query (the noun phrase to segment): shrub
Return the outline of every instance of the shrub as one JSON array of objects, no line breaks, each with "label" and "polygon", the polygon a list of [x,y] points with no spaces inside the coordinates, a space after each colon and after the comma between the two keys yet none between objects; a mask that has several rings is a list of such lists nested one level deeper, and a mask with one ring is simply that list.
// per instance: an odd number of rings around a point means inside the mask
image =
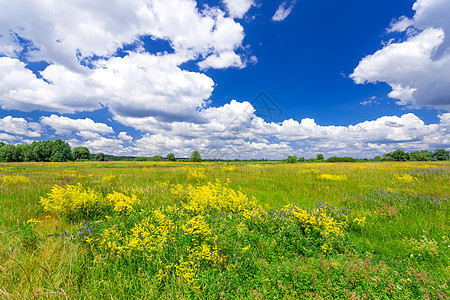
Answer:
[{"label": "shrub", "polygon": [[104,153],[99,153],[95,155],[95,160],[98,161],[106,161],[106,157]]},{"label": "shrub", "polygon": [[436,149],[434,152],[433,157],[437,160],[441,161],[445,160],[449,160],[450,158],[450,156],[449,151],[444,150],[446,149]]},{"label": "shrub", "polygon": [[196,150],[192,152],[190,157],[190,161],[193,162],[201,162],[202,159],[200,154],[199,151]]},{"label": "shrub", "polygon": [[95,192],[89,188],[85,189],[79,183],[76,185],[68,185],[65,187],[55,185],[52,189],[47,198],[40,197],[40,202],[45,211],[55,212],[62,217],[69,220],[75,220],[92,217],[92,216],[97,215],[101,212],[101,206],[103,198],[100,194]]},{"label": "shrub", "polygon": [[72,150],[73,159],[75,160],[82,159],[86,159],[86,160],[90,159],[90,152],[88,148],[84,147],[77,147]]},{"label": "shrub", "polygon": [[169,153],[167,156],[167,160],[170,161],[175,161],[176,159],[175,160],[175,155],[173,153]]},{"label": "shrub", "polygon": [[287,163],[295,163],[297,161],[297,157],[294,155],[289,155],[287,159],[286,160]]}]

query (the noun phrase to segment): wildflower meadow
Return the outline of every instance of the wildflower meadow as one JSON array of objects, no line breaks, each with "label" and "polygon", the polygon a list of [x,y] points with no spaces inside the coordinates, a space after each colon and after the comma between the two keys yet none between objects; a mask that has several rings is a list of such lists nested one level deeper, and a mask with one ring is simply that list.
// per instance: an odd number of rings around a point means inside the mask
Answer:
[{"label": "wildflower meadow", "polygon": [[4,163],[0,169],[0,298],[9,299],[293,299],[449,299],[450,231],[449,199],[450,193],[450,162],[314,163],[281,164],[272,162],[263,164],[225,163],[146,162],[75,162],[71,163]]}]

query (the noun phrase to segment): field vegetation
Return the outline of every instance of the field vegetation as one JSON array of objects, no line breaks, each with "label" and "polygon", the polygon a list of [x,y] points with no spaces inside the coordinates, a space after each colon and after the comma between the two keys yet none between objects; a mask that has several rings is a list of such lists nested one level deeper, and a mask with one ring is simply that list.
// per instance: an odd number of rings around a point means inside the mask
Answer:
[{"label": "field vegetation", "polygon": [[0,298],[13,299],[104,299],[403,299],[448,299],[450,266],[449,162],[310,163],[306,164],[261,163],[257,164],[225,163],[145,162],[0,163]]}]

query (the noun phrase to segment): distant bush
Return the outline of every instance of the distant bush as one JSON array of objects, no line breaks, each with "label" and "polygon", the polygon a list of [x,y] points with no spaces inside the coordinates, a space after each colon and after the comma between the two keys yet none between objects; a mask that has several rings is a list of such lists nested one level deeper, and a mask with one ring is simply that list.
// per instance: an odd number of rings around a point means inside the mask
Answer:
[{"label": "distant bush", "polygon": [[287,159],[286,160],[287,163],[293,163],[297,162],[297,157],[294,155],[289,155]]},{"label": "distant bush", "polygon": [[201,156],[199,152],[199,151],[196,150],[192,152],[190,157],[190,161],[193,162],[201,162],[202,158],[201,160]]},{"label": "distant bush", "polygon": [[447,152],[445,149],[438,149],[434,151],[433,157],[437,160],[441,161],[445,160],[449,160],[450,159],[450,155],[448,150]]},{"label": "distant bush", "polygon": [[106,157],[104,153],[97,153],[95,156],[95,161],[105,161],[106,159]]},{"label": "distant bush", "polygon": [[170,161],[175,161],[176,159],[175,160],[175,155],[173,153],[169,153],[167,156],[167,160]]},{"label": "distant bush", "polygon": [[73,159],[75,160],[79,160],[82,159],[89,160],[90,158],[90,152],[88,148],[84,147],[77,147],[72,150]]}]

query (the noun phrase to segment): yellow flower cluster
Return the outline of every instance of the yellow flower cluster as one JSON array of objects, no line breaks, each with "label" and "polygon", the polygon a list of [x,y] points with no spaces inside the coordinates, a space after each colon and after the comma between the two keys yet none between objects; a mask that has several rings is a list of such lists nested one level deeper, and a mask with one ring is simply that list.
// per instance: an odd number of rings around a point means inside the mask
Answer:
[{"label": "yellow flower cluster", "polygon": [[248,167],[259,168],[263,168],[262,165],[258,164],[250,164],[246,166]]},{"label": "yellow flower cluster", "polygon": [[65,187],[55,185],[52,189],[47,198],[41,197],[40,202],[45,211],[55,212],[64,217],[73,218],[82,214],[88,216],[94,211],[96,205],[101,203],[102,196],[89,188],[85,189],[79,182],[77,185],[68,185]]},{"label": "yellow flower cluster", "polygon": [[360,164],[354,164],[353,166],[352,164],[352,169],[359,170],[364,170],[368,169],[368,167]]},{"label": "yellow flower cluster", "polygon": [[[197,275],[203,268],[214,267],[232,269],[237,266],[238,259],[233,254],[243,255],[251,251],[247,241],[234,250],[228,243],[220,243],[222,234],[231,222],[239,237],[245,237],[251,230],[259,230],[273,226],[287,226],[298,228],[305,234],[311,233],[319,240],[323,253],[329,253],[344,234],[348,218],[344,215],[337,218],[333,213],[333,209],[326,205],[310,213],[296,206],[288,206],[280,212],[269,213],[253,198],[249,198],[240,191],[236,191],[229,187],[229,183],[215,182],[197,186],[189,185],[185,186],[156,182],[156,186],[162,189],[168,189],[176,201],[174,206],[167,206],[148,211],[143,210],[133,217],[141,216],[141,219],[132,225],[123,227],[116,224],[105,229],[95,238],[84,237],[91,247],[106,251],[114,258],[135,259],[144,260],[153,265],[156,278],[161,283],[176,277],[178,281],[195,289],[200,289]],[[139,201],[134,195],[129,196],[116,192],[106,196],[107,203],[114,205],[115,212],[132,212]],[[109,225],[121,220],[129,224],[127,219],[116,217],[106,219]]]},{"label": "yellow flower cluster", "polygon": [[25,184],[30,182],[29,178],[26,177],[22,175],[17,175],[13,176],[3,176],[2,178],[2,182],[5,184],[18,184],[22,183]]},{"label": "yellow flower cluster", "polygon": [[34,218],[30,218],[32,219],[27,220],[26,224],[30,224],[30,223],[34,225],[40,223],[41,223],[43,222]]},{"label": "yellow flower cluster", "polygon": [[366,221],[366,217],[361,217],[363,218],[356,218],[352,221],[359,226],[363,227],[365,225]]},{"label": "yellow flower cluster", "polygon": [[115,252],[119,255],[125,254],[132,255],[140,253],[145,253],[151,257],[155,257],[157,253],[173,239],[176,231],[176,228],[173,222],[164,214],[158,210],[153,211],[151,216],[146,218],[139,223],[135,224],[131,230],[129,235],[125,235],[113,229],[106,229],[103,233],[103,238],[99,243],[106,248]]},{"label": "yellow flower cluster", "polygon": [[230,172],[238,170],[237,169],[237,167],[232,165],[228,165],[230,166],[225,166],[220,168],[221,171],[224,172],[230,171]]},{"label": "yellow flower cluster", "polygon": [[106,198],[109,202],[105,201],[104,196],[89,188],[85,188],[79,183],[76,185],[67,185],[63,187],[56,185],[52,188],[51,192],[47,194],[47,198],[41,197],[40,202],[45,211],[54,212],[66,218],[71,219],[83,217],[89,217],[94,214],[103,213],[105,208],[109,205],[113,205],[113,210],[119,213],[134,211],[134,206],[140,204],[140,202],[136,195],[127,196],[121,193],[115,192],[106,196]]},{"label": "yellow flower cluster", "polygon": [[107,175],[103,177],[102,178],[101,182],[103,183],[107,183],[108,184],[113,182],[116,178],[116,176],[111,174],[109,175]]},{"label": "yellow flower cluster", "polygon": [[167,182],[163,182],[155,181],[156,186],[161,189],[165,189],[169,187],[169,183]]},{"label": "yellow flower cluster", "polygon": [[[177,222],[176,224],[172,218],[178,218],[182,214],[182,210],[175,207],[168,207],[164,210],[156,210],[149,212],[150,216],[135,224],[128,234],[121,233],[114,229],[107,229],[103,231],[99,245],[105,249],[111,251],[119,256],[138,257],[144,257],[149,260],[155,262],[159,262],[159,267],[157,278],[161,281],[174,274],[193,287],[198,287],[195,275],[200,266],[206,264],[219,263],[223,261],[218,252],[219,250],[217,242],[218,238],[206,221],[204,217],[199,215],[192,218],[185,224]],[[167,256],[171,254],[172,249],[177,249],[177,256],[175,262],[169,263]],[[180,247],[181,243],[185,247]]]},{"label": "yellow flower cluster", "polygon": [[347,180],[347,176],[345,175],[341,175],[325,174],[321,174],[317,177],[320,179],[330,180],[337,181],[343,181]]},{"label": "yellow flower cluster", "polygon": [[181,204],[183,208],[190,212],[201,214],[212,213],[210,212],[233,211],[242,211],[248,209],[252,209],[256,208],[256,202],[254,198],[250,199],[240,191],[236,191],[232,189],[226,184],[221,184],[218,180],[214,183],[209,182],[205,185],[196,187],[189,184],[186,189],[181,185],[177,185],[170,189],[174,198],[182,200]]},{"label": "yellow flower cluster", "polygon": [[188,168],[188,179],[205,179],[206,177],[205,172],[205,168],[197,168],[199,169],[193,168]]},{"label": "yellow flower cluster", "polygon": [[346,215],[342,215],[340,219],[333,217],[327,210],[327,206],[322,207],[311,212],[309,212],[297,206],[288,207],[284,207],[287,212],[287,216],[289,216],[291,221],[295,222],[297,224],[303,229],[306,234],[314,230],[319,231],[321,236],[326,239],[334,240],[340,238],[344,236],[344,231],[348,224],[348,220]]},{"label": "yellow flower cluster", "polygon": [[402,175],[397,174],[395,175],[395,179],[401,182],[407,183],[411,183],[419,181],[418,180],[418,179],[409,174],[405,173],[401,174]]},{"label": "yellow flower cluster", "polygon": [[124,194],[115,191],[111,194],[107,194],[107,199],[114,207],[114,211],[118,212],[119,213],[124,213],[122,212],[128,213],[133,212],[135,206],[140,204],[140,201],[135,194],[131,195],[131,197]]}]

